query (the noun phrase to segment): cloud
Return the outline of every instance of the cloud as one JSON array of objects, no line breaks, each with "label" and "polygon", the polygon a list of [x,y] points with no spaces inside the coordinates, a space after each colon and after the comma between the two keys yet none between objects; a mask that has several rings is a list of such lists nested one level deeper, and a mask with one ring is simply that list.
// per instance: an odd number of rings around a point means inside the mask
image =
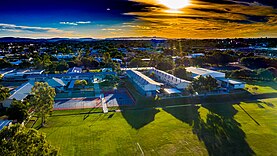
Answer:
[{"label": "cloud", "polygon": [[79,24],[72,22],[60,22],[60,24],[65,25],[73,25],[77,26]]},{"label": "cloud", "polygon": [[90,21],[79,21],[75,22],[60,22],[60,24],[65,25],[71,25],[76,26],[80,24],[89,24],[92,22]]},{"label": "cloud", "polygon": [[0,30],[4,31],[17,32],[23,32],[25,31],[37,33],[64,33],[65,31],[57,29],[57,28],[40,27],[26,26],[20,26],[12,24],[8,24],[0,23]]},{"label": "cloud", "polygon": [[105,28],[100,30],[104,31],[121,31],[123,29],[110,28]]},{"label": "cloud", "polygon": [[151,7],[147,7],[142,11],[125,12],[124,15],[129,16],[133,16],[136,18],[131,22],[125,23],[121,26],[131,29],[138,34],[145,36],[154,36],[179,38],[177,37],[186,38],[214,38],[237,37],[258,37],[263,36],[276,37],[277,31],[276,27],[277,7],[276,3],[271,0],[195,0],[191,0],[191,5],[182,9],[177,12],[172,12],[163,6],[159,5],[158,0],[130,0],[134,2],[154,5]]},{"label": "cloud", "polygon": [[79,21],[75,23],[79,24],[90,24],[92,22],[90,21]]}]

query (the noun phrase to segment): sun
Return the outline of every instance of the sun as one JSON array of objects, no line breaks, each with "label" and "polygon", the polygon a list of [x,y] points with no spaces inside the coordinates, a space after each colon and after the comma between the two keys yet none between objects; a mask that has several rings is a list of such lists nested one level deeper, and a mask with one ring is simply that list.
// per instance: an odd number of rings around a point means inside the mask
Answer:
[{"label": "sun", "polygon": [[171,10],[176,10],[176,11],[181,9],[189,5],[190,5],[190,0],[159,0],[159,3],[165,6]]}]

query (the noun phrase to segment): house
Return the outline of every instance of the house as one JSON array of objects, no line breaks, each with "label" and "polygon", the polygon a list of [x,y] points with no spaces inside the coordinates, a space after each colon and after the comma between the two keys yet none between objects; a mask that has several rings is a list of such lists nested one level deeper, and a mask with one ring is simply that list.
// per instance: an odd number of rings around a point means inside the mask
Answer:
[{"label": "house", "polygon": [[66,84],[62,79],[56,78],[55,77],[53,78],[48,79],[44,82],[47,82],[49,86],[50,86],[56,89],[57,90],[61,91],[65,89],[63,88],[67,85]]},{"label": "house", "polygon": [[58,58],[56,59],[60,60],[67,59],[71,59],[77,56],[73,54],[63,54],[59,53],[58,55],[55,54],[51,56]]},{"label": "house", "polygon": [[27,77],[31,75],[39,75],[43,74],[44,70],[35,70],[24,69],[20,70],[17,70],[10,72],[5,75],[4,75],[3,79],[6,80],[15,81],[26,80],[26,76]]},{"label": "house", "polygon": [[12,124],[12,120],[0,120],[0,132],[4,127],[8,126],[8,127]]},{"label": "house", "polygon": [[31,70],[25,69],[21,69],[23,70],[16,70],[5,75],[4,74],[3,80],[24,80],[24,74],[30,71]]},{"label": "house", "polygon": [[114,72],[88,72],[86,73],[73,73],[55,74],[49,74],[33,75],[27,76],[27,79],[31,81],[46,81],[47,79],[56,78],[62,79],[63,81],[80,80],[85,80],[93,82],[95,79],[100,80],[104,79],[107,75],[116,75],[116,73]]},{"label": "house", "polygon": [[155,77],[164,82],[172,86],[182,90],[188,87],[191,83],[191,82],[177,77],[173,75],[157,69],[154,68],[149,71],[152,72],[153,72]]},{"label": "house", "polygon": [[74,68],[69,68],[67,72],[68,73],[82,73],[82,68],[78,67],[72,67]]},{"label": "house", "polygon": [[6,69],[1,69],[0,72],[0,77],[4,77],[5,75],[10,73],[16,70],[12,68],[4,68]]},{"label": "house", "polygon": [[189,55],[184,57],[191,59],[192,58],[196,58],[205,56],[205,54],[203,53],[195,53],[191,54],[189,54]]},{"label": "house", "polygon": [[127,75],[138,91],[142,94],[146,96],[154,96],[158,93],[156,92],[161,89],[162,84],[155,81],[138,71],[132,70],[128,70],[126,71]]},{"label": "house", "polygon": [[28,82],[26,83],[25,83],[19,87],[13,92],[11,93],[10,97],[9,97],[5,100],[3,102],[3,107],[10,107],[11,104],[14,99],[17,100],[22,101],[28,96],[29,96],[34,85],[34,82]]},{"label": "house", "polygon": [[23,62],[21,61],[23,60],[16,60],[18,61],[10,62],[12,65],[18,65]]}]

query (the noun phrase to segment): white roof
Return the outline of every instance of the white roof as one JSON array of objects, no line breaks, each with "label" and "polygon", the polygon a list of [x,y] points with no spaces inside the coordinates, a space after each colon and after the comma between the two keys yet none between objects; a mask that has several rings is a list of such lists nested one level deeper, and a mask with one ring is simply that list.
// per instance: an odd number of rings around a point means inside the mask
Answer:
[{"label": "white roof", "polygon": [[186,68],[187,71],[192,73],[197,75],[192,77],[196,77],[201,75],[214,74],[226,74],[221,72],[220,72],[207,69],[203,68],[189,67]]},{"label": "white roof", "polygon": [[138,71],[133,70],[133,72],[134,72],[138,75],[149,83],[152,84],[157,85],[161,85],[161,83],[159,83],[153,80],[147,76]]},{"label": "white roof", "polygon": [[62,87],[66,85],[63,81],[63,80],[56,78],[51,78],[53,79],[49,79],[46,81],[48,84],[48,85],[55,88],[56,87]]},{"label": "white roof", "polygon": [[227,78],[217,78],[218,80],[228,83],[236,85],[237,84],[245,84],[245,82],[242,82],[234,80]]},{"label": "white roof", "polygon": [[152,69],[158,72],[165,74],[163,75],[168,75],[168,76],[173,78],[177,80],[178,81],[184,82],[187,83],[192,83],[190,81],[179,78],[173,75],[161,70],[156,69]]},{"label": "white roof", "polygon": [[[129,73],[129,75],[130,75],[134,78],[138,80],[141,79],[145,81],[140,81],[140,83],[144,85],[148,84],[157,85],[159,86],[163,84],[161,83],[159,83],[153,80],[145,75],[138,71],[132,70],[127,70],[127,74]],[[132,73],[136,76],[134,76],[131,74],[130,73]]]},{"label": "white roof", "polygon": [[182,92],[175,88],[165,88],[164,91],[169,94],[178,94]]},{"label": "white roof", "polygon": [[8,99],[13,99],[20,100],[20,101],[27,97],[30,93],[32,88],[33,88],[34,84],[33,84],[29,82],[27,83],[26,83],[21,86],[17,89],[16,90]]}]

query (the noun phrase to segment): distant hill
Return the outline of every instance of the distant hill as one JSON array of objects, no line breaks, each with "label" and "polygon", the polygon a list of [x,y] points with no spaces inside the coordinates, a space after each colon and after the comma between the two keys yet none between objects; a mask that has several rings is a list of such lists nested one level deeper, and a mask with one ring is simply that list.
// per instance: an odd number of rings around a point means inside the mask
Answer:
[{"label": "distant hill", "polygon": [[106,38],[106,40],[168,40],[166,38],[156,37],[121,37],[117,38]]},{"label": "distant hill", "polygon": [[74,42],[84,42],[95,41],[98,39],[88,38],[57,38],[43,39],[39,39],[25,38],[9,37],[2,37],[4,38],[0,38],[0,42],[28,42],[34,42],[32,43],[37,42],[67,42],[65,41]]}]

